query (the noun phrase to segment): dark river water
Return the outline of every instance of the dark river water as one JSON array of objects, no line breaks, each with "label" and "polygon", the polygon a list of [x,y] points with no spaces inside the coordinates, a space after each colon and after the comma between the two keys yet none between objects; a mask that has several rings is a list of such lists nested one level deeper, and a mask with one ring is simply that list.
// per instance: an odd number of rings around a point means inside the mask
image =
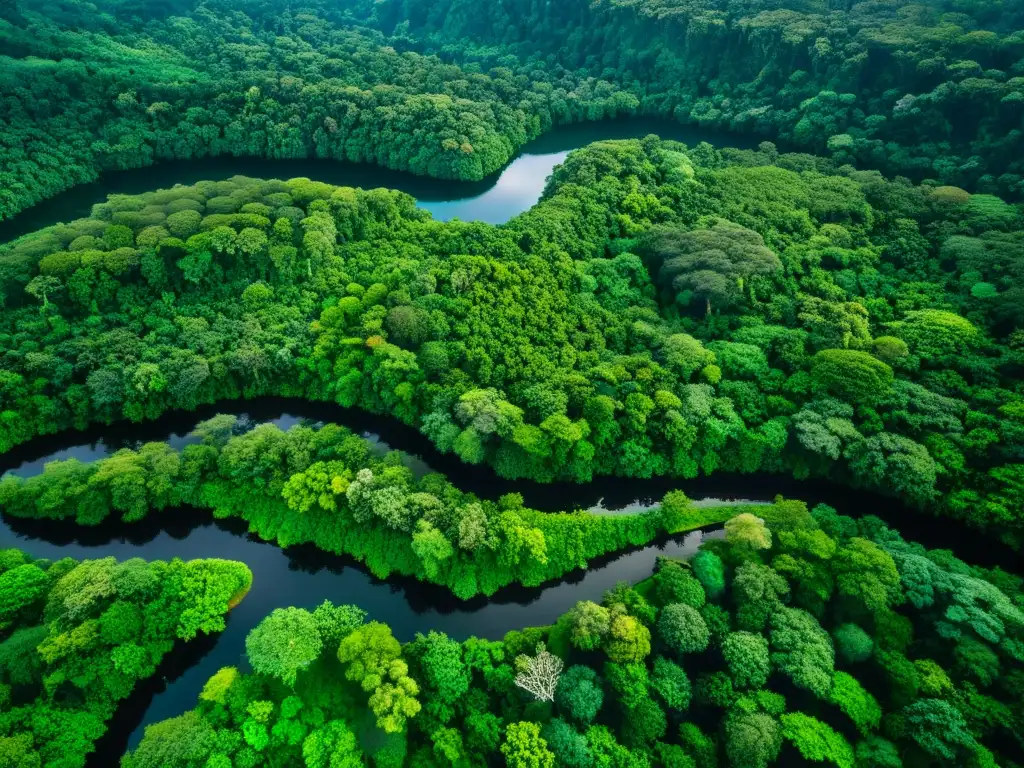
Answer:
[{"label": "dark river water", "polygon": [[[171,510],[134,525],[114,524],[91,529],[51,522],[0,519],[0,546],[16,546],[38,557],[230,558],[246,563],[255,575],[251,592],[228,616],[226,632],[176,647],[154,679],[141,685],[122,707],[90,763],[96,766],[116,765],[120,755],[140,741],[144,726],[191,709],[206,679],[224,665],[244,665],[244,638],[274,607],[314,607],[326,599],[360,605],[373,619],[387,622],[402,641],[433,628],[460,639],[473,635],[497,639],[509,630],[550,623],[580,600],[596,600],[619,581],[638,581],[651,573],[656,555],[687,556],[695,552],[703,537],[721,532],[695,532],[592,562],[588,570],[536,588],[508,588],[489,598],[459,601],[446,590],[403,577],[379,581],[351,559],[327,555],[311,547],[282,549],[249,537],[240,521],[213,521],[209,514],[195,510]],[[74,457],[88,461],[152,440],[165,440],[178,447],[187,444],[194,424],[217,413],[237,413],[253,424],[273,421],[284,428],[304,420],[343,423],[385,449],[401,449],[414,472],[443,471],[465,490],[491,500],[511,490],[522,494],[528,506],[547,511],[587,509],[603,515],[647,509],[669,489],[680,488],[703,504],[712,500],[769,502],[776,494],[830,504],[848,515],[878,514],[910,537],[934,547],[947,547],[973,563],[1013,562],[1010,555],[947,523],[910,511],[895,501],[826,484],[771,476],[715,476],[694,481],[599,479],[584,485],[536,483],[504,480],[485,467],[468,468],[452,457],[439,454],[421,434],[395,421],[322,403],[268,398],[205,408],[191,414],[174,414],[147,424],[111,426],[41,438],[0,456],[0,469],[27,476],[39,472],[47,461]],[[716,136],[662,121],[626,120],[562,128],[530,144],[502,173],[479,183],[444,182],[368,166],[322,161],[272,161],[236,157],[172,163],[106,175],[99,182],[72,190],[0,224],[0,242],[42,227],[84,216],[109,193],[139,193],[169,186],[238,175],[286,178],[303,176],[340,185],[398,188],[411,194],[437,218],[503,222],[531,207],[539,198],[551,169],[572,149],[600,139],[640,137],[652,133],[694,144]],[[744,143],[730,136],[731,145]]]},{"label": "dark river water", "polygon": [[313,609],[327,598],[336,604],[356,604],[368,612],[371,619],[387,622],[401,641],[411,640],[417,631],[440,630],[459,640],[474,635],[498,640],[509,630],[551,623],[581,599],[597,600],[619,581],[637,582],[651,573],[656,555],[683,557],[695,553],[704,535],[699,531],[593,562],[592,568],[538,588],[509,587],[491,597],[460,601],[445,589],[403,577],[378,580],[351,559],[326,554],[310,546],[283,549],[248,536],[241,521],[213,521],[209,514],[193,510],[176,510],[134,526],[114,526],[87,531],[53,524],[5,519],[0,534],[1,546],[16,546],[37,556],[51,558],[142,557],[148,560],[182,558],[228,558],[246,563],[254,574],[252,590],[228,616],[225,632],[181,645],[163,662],[156,679],[142,684],[113,721],[90,765],[114,766],[122,753],[139,742],[145,725],[178,715],[194,706],[206,680],[224,665],[245,666],[244,638],[273,608],[295,606]]},{"label": "dark river water", "polygon": [[[680,557],[693,555],[705,535],[721,535],[720,531],[697,531],[593,561],[590,568],[536,588],[508,587],[491,597],[460,601],[442,588],[401,577],[380,581],[351,559],[327,554],[309,545],[284,549],[249,536],[241,520],[214,521],[208,512],[186,509],[164,511],[136,524],[113,523],[89,529],[68,523],[0,518],[0,547],[17,547],[37,557],[184,559],[218,557],[246,562],[254,576],[251,592],[228,616],[226,632],[179,646],[164,662],[156,678],[140,686],[116,717],[90,765],[114,765],[126,748],[138,745],[144,726],[190,710],[207,679],[224,665],[244,665],[244,638],[274,608],[290,606],[313,608],[325,599],[359,605],[374,619],[389,623],[400,640],[409,640],[419,631],[440,630],[459,640],[474,635],[498,640],[509,630],[550,623],[580,600],[597,600],[619,581],[637,582],[651,573],[657,555]],[[210,406],[189,414],[175,413],[145,424],[122,424],[40,438],[0,456],[0,471],[26,476],[40,472],[47,461],[61,459],[97,460],[123,447],[136,447],[147,441],[163,440],[179,448],[195,440],[189,432],[198,422],[218,413],[238,413],[242,427],[271,422],[285,428],[300,423],[332,422],[344,424],[374,443],[379,451],[402,450],[413,472],[443,471],[463,488],[489,500],[511,491],[521,492],[527,505],[549,511],[587,509],[603,515],[648,509],[669,489],[681,488],[699,502],[768,502],[778,493],[812,503],[825,502],[848,514],[877,514],[929,546],[949,547],[971,562],[989,562],[996,551],[953,528],[914,514],[895,501],[821,483],[795,481],[782,477],[717,475],[692,481],[599,478],[585,485],[505,480],[486,467],[468,468],[451,456],[440,454],[422,435],[398,422],[330,404],[280,398]]]},{"label": "dark river water", "polygon": [[[119,559],[228,558],[246,563],[255,575],[250,593],[228,616],[226,632],[179,646],[163,664],[156,680],[142,684],[112,724],[90,765],[111,765],[140,739],[145,725],[178,715],[194,705],[205,681],[223,665],[244,665],[244,640],[249,631],[274,608],[290,606],[313,608],[324,600],[360,605],[374,619],[387,622],[400,640],[410,640],[418,631],[439,630],[461,640],[473,635],[499,640],[509,630],[550,623],[581,599],[597,600],[619,581],[636,582],[650,574],[657,555],[682,557],[694,554],[705,534],[699,531],[593,561],[591,568],[537,588],[509,587],[489,598],[460,601],[445,589],[406,578],[376,579],[352,559],[326,554],[309,545],[284,549],[249,536],[241,520],[214,521],[207,511],[173,509],[131,525],[117,523],[91,528],[51,521],[21,520],[4,516],[0,522],[0,547],[18,547],[37,557],[55,559],[66,556],[80,559],[113,556]],[[274,422],[283,428],[320,418],[348,425],[385,451],[393,447],[380,433],[367,430],[372,417],[328,405],[268,399],[256,402],[209,409],[191,415],[176,414],[144,425],[115,425],[96,432],[66,433],[25,444],[0,458],[0,469],[26,476],[40,472],[46,462],[62,459],[96,460],[121,448],[160,438],[179,448],[195,440],[188,431],[199,421],[216,412],[238,412],[246,424]],[[473,491],[491,499],[513,488],[527,491],[530,502],[557,510],[570,489],[502,481],[485,469],[480,475],[464,472]],[[582,504],[619,513],[650,506],[656,489],[643,485],[609,498],[586,486],[577,486]],[[413,451],[429,451],[429,443],[413,431],[394,424],[385,431],[389,440]],[[407,463],[419,475],[435,468],[417,453],[408,452]],[[451,462],[435,452],[428,457],[439,465]],[[544,490],[558,488],[558,493],[548,497]]]},{"label": "dark river water", "polygon": [[315,159],[279,160],[226,156],[189,161],[170,161],[146,168],[109,172],[97,181],[70,189],[0,224],[0,243],[47,226],[88,216],[93,205],[105,201],[108,194],[138,194],[179,184],[188,185],[205,180],[218,180],[240,175],[258,178],[309,178],[342,186],[398,189],[411,195],[437,219],[502,223],[528,209],[538,201],[550,172],[571,150],[599,140],[639,138],[652,133],[693,146],[700,142],[741,147],[753,146],[757,141],[749,137],[720,134],[663,120],[642,118],[629,118],[596,123],[585,123],[558,128],[529,143],[504,170],[478,182],[445,181],[386,169],[374,165]]}]

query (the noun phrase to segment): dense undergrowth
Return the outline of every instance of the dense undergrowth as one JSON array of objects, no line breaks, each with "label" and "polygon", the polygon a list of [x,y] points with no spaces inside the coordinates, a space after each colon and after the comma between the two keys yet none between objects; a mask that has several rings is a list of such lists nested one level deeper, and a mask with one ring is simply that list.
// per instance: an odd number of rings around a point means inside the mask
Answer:
[{"label": "dense undergrowth", "polygon": [[53,562],[34,559],[17,549],[0,549],[0,762],[13,768],[81,768],[118,708],[140,681],[153,677],[161,660],[177,642],[193,640],[199,633],[210,634],[224,630],[224,614],[247,593],[253,577],[245,565],[225,560],[155,561],[132,559],[117,564],[113,557],[79,562],[67,557]]},{"label": "dense undergrowth", "polygon": [[91,218],[45,230],[0,248],[0,285],[6,306],[0,321],[0,447],[5,449],[39,434],[124,418],[136,420],[219,400],[273,393],[327,400],[397,417],[470,464],[491,463],[503,476],[586,481],[596,474],[692,476],[721,470],[823,476],[892,494],[939,514],[952,514],[1018,545],[1024,482],[1024,426],[1020,211],[996,197],[884,178],[874,172],[832,172],[810,156],[684,146],[650,139],[599,143],[570,155],[535,208],[502,226],[434,222],[403,193],[337,188],[307,180],[210,182],[100,203]]},{"label": "dense undergrowth", "polygon": [[431,631],[402,646],[387,627],[356,606],[277,609],[250,634],[245,647],[252,672],[228,666],[209,678],[193,711],[148,727],[140,746],[124,758],[122,768],[185,768],[272,765],[340,768],[360,765],[566,767],[761,768],[769,764],[880,768],[907,766],[1018,766],[1022,752],[1024,611],[1019,577],[969,566],[947,553],[907,542],[876,518],[851,519],[822,506],[812,512],[794,505],[770,525],[747,513],[728,521],[725,540],[707,541],[689,563],[661,560],[654,577],[634,587],[620,584],[598,603],[582,602],[552,625],[511,632],[498,642],[472,638],[461,643]]},{"label": "dense undergrowth", "polygon": [[737,0],[703,3],[655,0],[471,3],[464,0],[366,0],[239,3],[229,0],[159,2],[39,3],[9,0],[0,6],[0,220],[107,170],[144,166],[163,160],[226,154],[274,158],[318,157],[370,162],[443,178],[477,180],[501,168],[527,140],[559,124],[634,114],[655,115],[773,139],[847,163],[1012,196],[1020,195],[1024,99],[1023,13],[1012,4],[859,2],[846,4],[792,3],[787,7]]}]

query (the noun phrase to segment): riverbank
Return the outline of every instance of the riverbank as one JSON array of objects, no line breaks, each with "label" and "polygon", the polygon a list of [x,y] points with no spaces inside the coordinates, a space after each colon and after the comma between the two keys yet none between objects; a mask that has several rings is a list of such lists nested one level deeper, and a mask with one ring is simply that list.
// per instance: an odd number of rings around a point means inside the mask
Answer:
[{"label": "riverbank", "polygon": [[[153,515],[175,514],[182,506],[208,510],[217,518],[244,519],[250,533],[283,546],[311,544],[328,553],[354,557],[380,579],[397,573],[446,587],[463,600],[511,585],[536,586],[587,566],[590,559],[719,522],[746,509],[733,505],[694,507],[680,492],[668,492],[661,503],[634,514],[595,515],[580,511],[543,512],[526,507],[520,494],[509,493],[492,502],[463,492],[436,472],[418,477],[403,463],[406,456],[398,452],[379,453],[379,446],[336,424],[313,428],[296,424],[285,431],[274,424],[262,424],[237,435],[238,418],[221,414],[195,426],[194,441],[176,449],[165,443],[147,443],[89,463],[74,458],[46,463],[40,473],[31,477],[7,476],[0,485],[0,504],[9,516],[39,520],[72,521],[85,526],[98,526],[118,518],[129,525]],[[785,513],[783,501],[757,509],[763,516]]]},{"label": "riverbank", "polygon": [[184,510],[130,525],[121,523],[97,529],[50,521],[0,519],[0,546],[16,546],[35,556],[56,560],[68,556],[84,559],[114,557],[118,560],[227,557],[245,563],[254,574],[252,586],[244,600],[226,616],[226,629],[219,635],[182,646],[171,653],[152,680],[140,688],[118,715],[90,765],[107,767],[140,741],[145,726],[179,714],[193,706],[206,681],[220,668],[244,663],[244,637],[274,608],[296,606],[312,610],[326,598],[363,605],[379,620],[387,622],[401,641],[411,641],[417,632],[437,630],[459,640],[473,636],[499,640],[506,632],[537,624],[552,623],[580,600],[597,600],[619,582],[636,582],[650,574],[656,557],[691,557],[705,538],[722,536],[720,530],[668,537],[646,546],[633,548],[590,561],[589,568],[534,588],[508,587],[487,598],[461,601],[444,589],[406,577],[377,578],[350,558],[331,555],[309,546],[280,548],[248,534],[239,520],[211,520],[208,512]]},{"label": "riverbank", "polygon": [[110,195],[134,195],[177,186],[241,176],[264,178],[308,178],[319,182],[366,189],[383,188],[399,190],[415,197],[419,205],[440,222],[454,219],[500,224],[529,209],[540,200],[546,181],[554,167],[565,159],[569,152],[596,141],[636,138],[654,134],[694,146],[702,141],[718,146],[753,147],[755,138],[685,125],[666,119],[636,117],[566,125],[551,130],[520,148],[503,170],[477,182],[438,179],[374,165],[325,159],[281,159],[222,155],[205,159],[161,161],[149,167],[105,172],[98,180],[76,186],[0,222],[0,244],[40,229],[88,216],[94,205],[105,202]]},{"label": "riverbank", "polygon": [[[316,402],[297,397],[263,396],[249,399],[221,401],[186,412],[169,412],[157,418],[136,423],[123,421],[37,437],[0,455],[0,475],[12,474],[27,478],[40,473],[48,462],[72,459],[92,463],[125,448],[137,450],[146,442],[164,442],[176,451],[202,440],[193,431],[196,425],[220,413],[237,417],[237,430],[247,431],[260,424],[273,424],[284,430],[300,424],[338,424],[367,440],[372,454],[381,456],[394,451],[417,479],[434,472],[458,479],[459,490],[493,502],[506,494],[520,494],[526,507],[543,512],[585,511],[600,514],[647,511],[671,490],[681,490],[699,505],[713,499],[728,504],[769,504],[777,495],[805,500],[810,507],[823,503],[851,516],[876,515],[911,539],[935,549],[948,549],[967,561],[1014,570],[1019,554],[999,543],[982,537],[958,521],[946,519],[939,525],[932,514],[909,506],[893,498],[820,479],[795,479],[791,475],[762,472],[751,474],[720,472],[691,479],[657,477],[644,479],[597,476],[588,483],[546,482],[501,477],[489,465],[468,466],[451,453],[442,453],[424,434],[395,419],[327,402]],[[161,515],[130,526],[116,526],[118,533],[140,542],[168,530],[185,537],[197,517]],[[104,544],[109,542],[111,534],[101,529],[76,527],[65,539]],[[198,520],[206,520],[207,512],[200,512]]]}]

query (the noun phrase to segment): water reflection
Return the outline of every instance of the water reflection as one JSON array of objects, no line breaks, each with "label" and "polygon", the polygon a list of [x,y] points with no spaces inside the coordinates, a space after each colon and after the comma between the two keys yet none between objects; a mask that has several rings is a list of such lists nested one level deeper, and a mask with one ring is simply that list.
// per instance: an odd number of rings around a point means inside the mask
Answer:
[{"label": "water reflection", "polygon": [[222,666],[244,664],[244,638],[269,612],[278,607],[296,606],[313,609],[326,598],[336,603],[354,603],[367,610],[372,618],[389,623],[400,640],[411,640],[416,632],[440,630],[460,640],[473,635],[497,640],[510,630],[551,623],[581,599],[597,600],[619,581],[636,582],[650,574],[656,556],[688,557],[695,553],[705,534],[699,531],[594,560],[586,571],[575,571],[566,578],[534,588],[510,586],[490,597],[459,601],[448,590],[401,576],[379,580],[350,558],[325,553],[309,545],[282,549],[248,535],[241,520],[212,521],[208,514],[188,509],[173,509],[132,525],[114,523],[87,530],[69,523],[4,519],[0,525],[0,546],[21,548],[34,556],[55,559],[68,556],[80,559],[113,556],[120,560],[135,557],[152,559],[225,557],[247,563],[254,575],[253,587],[242,603],[231,612],[225,632],[196,644],[179,647],[163,665],[157,679],[140,688],[123,711],[145,713],[116,723],[92,764],[109,766],[128,748],[139,743],[144,725],[178,715],[193,706],[206,680]]},{"label": "water reflection", "polygon": [[539,199],[550,171],[573,149],[601,140],[637,138],[652,134],[694,145],[703,141],[718,145],[749,147],[757,142],[749,137],[727,136],[717,132],[652,118],[627,118],[560,127],[524,146],[520,153],[504,170],[476,183],[433,179],[371,165],[316,159],[287,160],[229,156],[166,162],[146,168],[106,173],[96,182],[75,187],[0,223],[0,243],[54,224],[88,216],[93,205],[104,202],[109,194],[139,194],[177,185],[190,185],[205,180],[223,180],[237,175],[285,179],[303,177],[337,185],[370,188],[383,187],[407,192],[439,220],[481,221],[499,224],[532,207]]}]

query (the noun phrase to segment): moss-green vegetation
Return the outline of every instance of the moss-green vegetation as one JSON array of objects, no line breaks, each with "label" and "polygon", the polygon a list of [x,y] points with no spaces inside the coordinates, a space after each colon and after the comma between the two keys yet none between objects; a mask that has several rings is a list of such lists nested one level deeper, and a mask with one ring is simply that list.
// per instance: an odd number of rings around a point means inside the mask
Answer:
[{"label": "moss-green vegetation", "polygon": [[689,563],[660,560],[655,576],[634,588],[624,584],[605,594],[601,603],[581,602],[553,626],[512,632],[499,641],[454,640],[433,631],[402,647],[387,628],[352,606],[275,611],[250,636],[247,649],[255,674],[224,668],[209,680],[194,711],[149,727],[140,746],[123,761],[124,768],[281,765],[330,766],[481,766],[505,759],[508,766],[739,766],[794,765],[803,760],[837,766],[1016,765],[1022,747],[1024,603],[1019,577],[969,566],[946,553],[907,542],[875,518],[851,519],[825,507],[794,509],[770,525],[746,512],[729,521],[725,540],[708,541]]},{"label": "moss-green vegetation", "polygon": [[148,562],[136,558],[118,564],[113,558],[76,562],[68,557],[54,562],[33,559],[16,549],[0,550],[0,764],[13,767],[81,768],[121,702],[139,682],[153,676],[161,659],[179,642],[224,630],[224,613],[247,592],[253,577],[245,565],[223,560]]},{"label": "moss-green vegetation", "polygon": [[542,203],[504,226],[434,222],[401,193],[338,188],[305,180],[211,182],[133,197],[115,197],[81,221],[41,231],[0,249],[0,286],[6,304],[0,324],[0,449],[37,435],[101,420],[150,418],[171,409],[261,394],[280,394],[327,400],[397,417],[470,464],[491,463],[503,476],[586,481],[596,474],[693,476],[716,471],[786,471],[799,477],[824,476],[899,496],[934,512],[954,515],[1016,543],[1021,531],[1024,425],[1020,282],[1024,261],[1018,209],[995,198],[885,180],[875,173],[830,170],[809,156],[685,147],[652,139],[601,143],[575,153],[554,174]]},{"label": "moss-green vegetation", "polygon": [[503,166],[523,143],[555,125],[641,113],[777,139],[846,162],[1002,194],[1020,194],[1024,93],[1020,10],[1011,4],[940,2],[904,5],[869,2],[843,4],[787,3],[786,7],[739,0],[700,3],[651,0],[474,3],[463,0],[317,0],[248,3],[220,0],[157,3],[117,0],[53,4],[6,0],[0,10],[0,220],[105,170],[144,166],[161,160],[227,154],[279,158],[312,157],[364,161],[444,178],[479,179]]},{"label": "moss-green vegetation", "polygon": [[[722,522],[737,511],[736,506],[692,506],[683,493],[669,493],[662,504],[643,514],[596,516],[581,512],[573,514],[544,513],[524,507],[519,494],[508,494],[494,503],[461,492],[440,474],[416,479],[397,452],[375,457],[367,441],[338,426],[294,427],[286,432],[267,424],[233,437],[234,417],[219,416],[196,427],[204,442],[176,451],[163,443],[152,443],[91,463],[69,460],[49,463],[40,474],[25,480],[11,475],[0,482],[0,506],[9,515],[47,520],[71,519],[82,525],[97,525],[112,515],[133,523],[154,512],[173,516],[175,506],[186,505],[211,509],[216,517],[242,517],[256,535],[284,546],[311,542],[325,551],[357,557],[380,579],[398,573],[443,585],[464,599],[514,583],[534,586],[583,567],[594,557],[649,543],[659,537]],[[769,519],[789,514],[794,502],[780,501],[773,505],[751,507]]]},{"label": "moss-green vegetation", "polygon": [[[491,464],[503,477],[586,482],[596,475],[693,477],[719,471],[823,477],[889,494],[1024,549],[1024,219],[1019,205],[1024,171],[1024,17],[1019,3],[756,3],[745,0],[502,0],[103,1],[49,3],[0,0],[0,220],[107,170],[223,154],[360,160],[437,177],[476,180],[502,167],[526,141],[559,124],[644,113],[778,139],[809,154],[728,150],[657,141],[602,142],[573,153],[553,174],[540,204],[503,226],[434,222],[404,194],[333,187],[306,179],[213,181],[103,202],[89,216],[0,246],[0,453],[38,435],[267,394],[329,401],[398,419],[470,465]],[[577,606],[554,626],[459,643],[432,632],[403,647],[358,608],[278,609],[248,637],[249,675],[227,668],[210,680],[195,711],[150,728],[125,768],[443,766],[744,768],[801,761],[851,767],[1020,765],[1024,726],[1020,579],[908,543],[871,517],[858,521],[783,501],[728,520],[725,543],[710,543],[690,564],[662,563],[653,580]],[[372,457],[363,441],[335,426],[232,435],[230,419],[204,424],[204,442],[178,452],[156,443],[91,464],[55,463],[37,478],[0,483],[0,500],[10,514],[94,524],[113,514],[129,522],[185,503],[245,519],[260,537],[356,555],[377,575],[412,574],[465,596],[557,577],[599,555],[723,518],[737,509],[695,509],[674,493],[653,513],[618,517],[537,513],[515,496],[481,502],[437,476],[415,479],[396,456]],[[217,629],[249,579],[243,566],[221,563],[34,563],[11,551],[0,555],[0,766],[79,765],[116,705],[177,638]]]}]

